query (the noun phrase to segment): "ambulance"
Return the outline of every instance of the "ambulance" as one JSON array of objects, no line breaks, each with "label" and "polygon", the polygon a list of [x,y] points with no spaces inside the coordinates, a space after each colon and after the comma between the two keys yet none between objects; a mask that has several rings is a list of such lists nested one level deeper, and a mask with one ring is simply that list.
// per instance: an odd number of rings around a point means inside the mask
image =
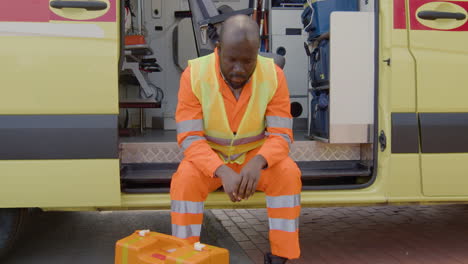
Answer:
[{"label": "ambulance", "polygon": [[[328,0],[291,1],[215,0],[1,0],[0,15],[0,256],[12,247],[29,208],[38,208],[45,211],[72,211],[158,209],[170,209],[169,189],[171,177],[184,155],[177,144],[174,117],[180,75],[189,60],[213,52],[212,37],[221,23],[232,14],[247,14],[258,20],[262,28],[262,54],[278,59],[288,80],[294,125],[294,138],[290,155],[302,170],[303,188],[301,203],[303,207],[408,204],[468,203],[468,0],[358,0],[356,11],[332,11],[329,16],[329,80],[326,86],[314,86],[310,80],[315,70],[311,63],[317,44],[304,29],[303,18],[305,7],[316,7]],[[235,204],[220,190],[209,195],[205,207],[210,208],[265,208],[265,195],[257,192],[250,200]],[[317,91],[326,91],[326,101],[317,101]],[[316,8],[310,21],[323,14]]]}]

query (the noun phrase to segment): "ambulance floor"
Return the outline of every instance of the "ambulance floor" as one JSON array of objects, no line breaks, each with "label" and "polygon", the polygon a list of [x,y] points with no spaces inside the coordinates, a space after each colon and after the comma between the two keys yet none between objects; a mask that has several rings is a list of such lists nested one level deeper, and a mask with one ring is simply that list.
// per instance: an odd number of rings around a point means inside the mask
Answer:
[{"label": "ambulance floor", "polygon": [[[36,212],[29,216],[26,222],[24,231],[14,249],[6,260],[1,261],[2,264],[85,264],[114,264],[114,249],[116,241],[129,235],[137,229],[149,229],[153,231],[170,234],[171,230],[170,215],[169,211],[130,211],[126,212]],[[231,263],[254,264],[247,255],[233,238],[225,235],[225,230],[210,210],[205,215],[205,220],[202,232],[202,242],[229,249],[230,253]]]}]

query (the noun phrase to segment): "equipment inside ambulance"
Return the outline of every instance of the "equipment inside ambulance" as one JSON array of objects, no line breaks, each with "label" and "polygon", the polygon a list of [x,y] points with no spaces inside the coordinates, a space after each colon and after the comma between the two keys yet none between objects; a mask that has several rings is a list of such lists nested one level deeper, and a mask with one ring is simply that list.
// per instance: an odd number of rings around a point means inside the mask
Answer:
[{"label": "equipment inside ambulance", "polygon": [[[251,8],[244,9],[235,11],[227,5],[222,5],[218,9],[212,0],[189,0],[193,27],[198,54],[200,56],[208,55],[213,52],[215,44],[217,40],[219,27],[228,17],[239,14],[251,15],[255,11]],[[266,57],[273,58],[275,62],[279,67],[283,68],[285,64],[285,58],[279,54],[262,51],[259,54]]]},{"label": "equipment inside ambulance", "polygon": [[[301,16],[303,26],[308,35],[307,40],[310,44],[305,46],[307,56],[309,57],[309,79],[311,87],[310,92],[312,98],[310,104],[309,131],[309,136],[324,139],[329,139],[330,135],[329,128],[330,130],[330,41],[331,13],[338,11],[346,11],[350,12],[359,10],[358,1],[314,1],[313,3],[309,0]],[[366,92],[372,94],[372,87],[369,86]],[[348,83],[349,87],[344,89],[353,89],[353,83]],[[355,67],[360,67],[358,60]],[[367,78],[373,73],[369,71]],[[359,98],[348,98],[354,100]],[[360,83],[354,83],[356,86]],[[360,95],[366,96],[364,93]]]},{"label": "equipment inside ambulance", "polygon": [[[120,100],[119,108],[140,108],[140,132],[144,131],[144,109],[149,108],[159,108],[161,103],[164,98],[164,93],[162,89],[148,81],[148,74],[162,71],[161,67],[154,56],[153,50],[147,42],[144,34],[142,16],[143,4],[142,0],[137,1],[138,17],[135,13],[130,0],[125,0],[123,7],[123,31],[125,36],[122,39],[121,43],[123,46],[123,54],[121,54],[121,64],[120,83],[133,83],[139,86],[140,94],[140,100]],[[123,126],[128,127],[128,109],[126,113],[127,118]],[[121,129],[120,135],[126,135],[127,130]],[[137,28],[135,28],[135,20],[137,20]]]}]

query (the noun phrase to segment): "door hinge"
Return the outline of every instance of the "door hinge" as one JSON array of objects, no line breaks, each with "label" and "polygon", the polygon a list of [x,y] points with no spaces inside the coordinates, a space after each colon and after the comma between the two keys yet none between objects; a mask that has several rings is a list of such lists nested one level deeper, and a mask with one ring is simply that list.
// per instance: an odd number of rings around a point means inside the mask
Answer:
[{"label": "door hinge", "polygon": [[380,133],[379,138],[380,148],[382,152],[385,151],[387,144],[387,139],[385,134],[383,130]]}]

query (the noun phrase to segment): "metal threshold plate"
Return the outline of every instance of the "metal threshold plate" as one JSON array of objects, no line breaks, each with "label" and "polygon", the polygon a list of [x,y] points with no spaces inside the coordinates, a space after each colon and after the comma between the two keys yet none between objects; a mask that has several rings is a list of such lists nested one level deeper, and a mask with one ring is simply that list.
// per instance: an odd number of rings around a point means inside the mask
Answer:
[{"label": "metal threshold plate", "polygon": [[[125,142],[120,144],[120,155],[122,163],[178,163],[183,159],[183,155],[176,142]],[[360,160],[361,156],[361,148],[360,144],[330,144],[313,141],[295,141],[291,147],[290,156],[296,161],[327,161],[350,160]]]}]

